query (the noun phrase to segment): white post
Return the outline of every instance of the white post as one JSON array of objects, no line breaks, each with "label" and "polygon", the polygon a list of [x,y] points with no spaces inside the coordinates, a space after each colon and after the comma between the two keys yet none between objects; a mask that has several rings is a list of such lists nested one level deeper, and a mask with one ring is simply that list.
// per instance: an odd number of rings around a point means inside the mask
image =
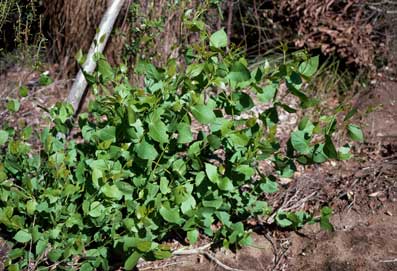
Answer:
[{"label": "white post", "polygon": [[[88,53],[87,58],[85,62],[82,67],[85,72],[90,74],[93,73],[96,67],[96,62],[94,59],[94,53],[102,53],[105,47],[109,37],[111,33],[115,22],[125,1],[123,0],[113,0],[103,16],[99,26],[99,29],[95,36]],[[84,94],[88,84],[81,69],[80,69],[75,79],[68,96],[67,102],[71,103],[74,109],[75,115],[79,108],[81,100]]]}]

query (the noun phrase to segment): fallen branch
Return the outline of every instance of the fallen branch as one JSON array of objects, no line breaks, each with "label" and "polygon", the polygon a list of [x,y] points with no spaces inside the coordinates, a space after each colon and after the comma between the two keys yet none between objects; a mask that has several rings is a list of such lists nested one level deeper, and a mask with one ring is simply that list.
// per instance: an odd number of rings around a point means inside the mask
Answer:
[{"label": "fallen branch", "polygon": [[390,263],[397,262],[397,258],[393,259],[387,260],[383,260],[379,262],[386,263]]},{"label": "fallen branch", "polygon": [[191,249],[186,249],[186,247],[182,247],[182,248],[175,251],[171,254],[174,256],[191,255],[204,253],[202,252],[206,251],[206,249],[210,248],[213,243],[209,243],[205,245],[197,248]]},{"label": "fallen branch", "polygon": [[315,196],[317,192],[316,191],[305,197],[300,199],[300,194],[301,190],[297,189],[292,197],[288,198],[288,193],[285,195],[283,203],[276,209],[266,221],[267,224],[271,224],[274,223],[275,218],[280,211],[292,211],[295,209],[303,208],[301,207],[309,200]]},{"label": "fallen branch", "polygon": [[214,262],[219,266],[226,270],[231,271],[244,271],[242,270],[233,268],[228,266],[223,263],[218,259],[210,252],[207,250],[210,246],[211,248],[212,243],[211,243],[204,245],[204,246],[193,249],[186,250],[186,248],[184,248],[177,250],[172,253],[175,256],[191,255],[200,254],[205,256],[210,260]]},{"label": "fallen branch", "polygon": [[180,261],[176,262],[166,263],[165,264],[158,266],[152,267],[148,266],[150,267],[139,268],[139,271],[144,271],[151,270],[162,269],[167,267],[181,264],[187,262],[185,261]]},{"label": "fallen branch", "polygon": [[[245,271],[243,270],[234,268],[227,265],[223,263],[218,259],[209,251],[208,250],[212,245],[214,243],[210,243],[203,246],[196,248],[191,249],[187,249],[186,247],[176,250],[172,253],[173,256],[177,256],[198,255],[203,255],[209,259],[211,261],[225,270],[230,271]],[[142,269],[145,270],[150,270],[150,269],[149,267]],[[140,264],[146,263],[145,262],[145,261],[140,262]],[[151,268],[152,269],[158,269],[156,268]]]},{"label": "fallen branch", "polygon": [[228,266],[223,263],[213,255],[209,252],[208,251],[204,251],[203,254],[205,256],[209,259],[214,262],[219,266],[226,270],[231,271],[242,271],[244,270],[233,268]]}]

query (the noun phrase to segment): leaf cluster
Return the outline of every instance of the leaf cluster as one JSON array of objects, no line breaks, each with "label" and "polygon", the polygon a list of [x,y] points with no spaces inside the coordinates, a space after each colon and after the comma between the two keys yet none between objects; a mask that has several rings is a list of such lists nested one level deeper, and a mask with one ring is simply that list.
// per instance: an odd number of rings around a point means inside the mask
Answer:
[{"label": "leaf cluster", "polygon": [[[0,225],[2,237],[14,245],[6,264],[10,270],[21,270],[33,263],[41,270],[53,269],[108,270],[120,265],[131,271],[140,259],[162,259],[171,256],[171,249],[162,242],[168,238],[180,238],[181,242],[196,243],[201,233],[226,247],[247,245],[251,242],[249,232],[244,223],[248,218],[266,217],[273,211],[266,201],[266,194],[278,191],[277,177],[291,177],[298,163],[305,165],[324,162],[329,159],[345,159],[350,156],[348,146],[337,149],[333,143],[332,136],[336,129],[337,116],[324,116],[316,122],[304,117],[290,138],[287,150],[283,150],[277,137],[278,115],[281,109],[293,114],[294,109],[280,101],[278,91],[279,85],[286,82],[290,94],[298,97],[303,108],[315,105],[316,101],[305,94],[302,87],[318,69],[318,57],[309,57],[276,67],[260,67],[253,71],[248,69],[246,60],[232,50],[226,51],[227,37],[223,29],[211,35],[201,35],[201,40],[186,51],[186,67],[170,59],[165,67],[160,68],[145,60],[138,61],[134,72],[144,78],[145,88],[136,88],[129,83],[126,66],[112,68],[103,57],[98,55],[98,71],[86,77],[97,94],[89,106],[89,112],[78,116],[77,139],[67,139],[73,125],[70,119],[74,111],[70,105],[60,103],[50,110],[54,126],[37,134],[41,145],[33,147],[27,142],[33,131],[0,130]],[[305,212],[288,213],[280,211],[274,220],[282,227],[298,228],[315,219]],[[273,162],[275,175],[266,176],[258,170],[258,164],[266,160]],[[357,126],[349,125],[347,130],[353,139],[362,141],[362,133]],[[255,115],[251,111],[259,103],[267,103],[269,108]],[[329,212],[327,208],[319,222],[329,229]]]}]

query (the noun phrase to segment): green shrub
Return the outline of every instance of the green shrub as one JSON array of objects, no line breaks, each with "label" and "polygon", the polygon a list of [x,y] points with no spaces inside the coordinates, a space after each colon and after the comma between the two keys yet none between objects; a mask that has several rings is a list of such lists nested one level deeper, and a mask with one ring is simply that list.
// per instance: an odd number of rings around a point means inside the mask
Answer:
[{"label": "green shrub", "polygon": [[[180,236],[193,245],[202,233],[226,247],[242,246],[251,243],[249,230],[244,224],[245,219],[270,216],[272,210],[265,200],[265,194],[277,192],[277,176],[291,177],[298,163],[306,165],[323,162],[329,159],[345,159],[349,157],[347,145],[338,149],[333,145],[332,136],[336,129],[337,116],[322,116],[318,122],[305,117],[291,136],[286,150],[282,149],[276,134],[280,110],[295,112],[294,108],[282,103],[277,92],[279,84],[286,82],[290,94],[297,96],[303,108],[315,105],[316,101],[303,93],[302,86],[317,71],[318,57],[305,58],[275,67],[260,67],[254,71],[248,71],[246,60],[231,50],[226,52],[226,33],[221,30],[209,36],[202,32],[200,41],[186,52],[186,69],[171,58],[165,68],[156,67],[145,60],[139,61],[134,71],[145,78],[145,89],[130,86],[125,65],[114,69],[99,54],[97,73],[86,76],[97,96],[89,106],[89,113],[82,113],[78,119],[78,133],[75,139],[69,139],[73,110],[70,105],[59,103],[50,111],[54,126],[40,132],[34,148],[29,144],[32,128],[15,131],[6,127],[0,130],[0,225],[2,237],[13,245],[5,265],[11,270],[20,270],[30,266],[71,270],[110,270],[120,264],[130,271],[140,259],[163,259],[172,255],[170,248],[161,242],[171,237]],[[331,210],[325,208],[320,220],[305,212],[295,213],[280,211],[275,220],[280,227],[298,228],[309,222],[319,221],[324,228],[331,228],[328,219]],[[265,159],[273,162],[276,175],[265,176],[256,166]],[[351,125],[347,128],[353,139],[362,140],[362,134],[358,127]],[[253,114],[251,109],[259,103],[269,103],[266,110]]]}]

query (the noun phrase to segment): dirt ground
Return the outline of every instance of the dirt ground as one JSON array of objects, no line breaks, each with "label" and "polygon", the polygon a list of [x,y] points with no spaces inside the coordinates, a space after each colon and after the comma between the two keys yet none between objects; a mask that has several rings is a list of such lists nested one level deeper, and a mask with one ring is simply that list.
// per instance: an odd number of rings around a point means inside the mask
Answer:
[{"label": "dirt ground", "polygon": [[[178,256],[168,260],[155,262],[147,262],[139,264],[138,271],[149,270],[179,271],[264,270],[307,271],[324,270],[328,271],[371,270],[397,270],[397,87],[397,82],[392,80],[380,77],[368,91],[357,96],[354,102],[360,111],[367,142],[355,145],[355,157],[349,161],[324,163],[320,166],[313,166],[284,183],[280,192],[267,199],[275,209],[292,207],[314,212],[324,205],[333,207],[334,213],[331,221],[335,230],[331,232],[324,232],[316,225],[308,225],[296,232],[257,226],[253,235],[254,245],[233,252],[220,249],[213,251],[206,250],[192,255]],[[43,114],[45,108],[66,96],[65,87],[69,82],[58,80],[46,87],[37,87],[38,74],[26,73],[20,82],[0,79],[1,88],[16,91],[15,85],[30,85],[32,90],[27,98],[22,99],[21,116],[29,123],[37,125],[37,114]],[[0,109],[0,121],[8,120],[9,115]],[[14,71],[19,77],[25,71]],[[365,113],[369,108],[374,108],[375,112]],[[6,84],[14,84],[11,88]]]}]

